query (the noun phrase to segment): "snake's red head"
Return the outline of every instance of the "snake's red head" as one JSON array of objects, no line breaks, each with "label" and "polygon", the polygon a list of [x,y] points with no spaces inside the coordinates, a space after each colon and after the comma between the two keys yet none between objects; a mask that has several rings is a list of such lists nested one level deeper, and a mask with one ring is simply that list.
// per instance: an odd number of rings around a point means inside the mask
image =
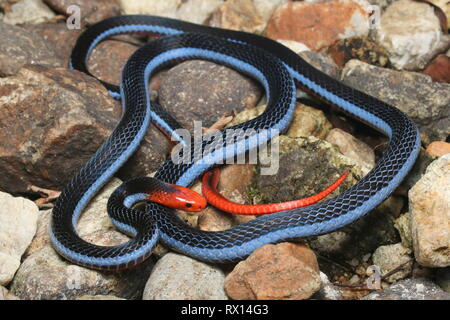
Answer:
[{"label": "snake's red head", "polygon": [[168,207],[189,212],[197,212],[201,211],[206,207],[207,203],[206,199],[198,193],[188,188],[176,185],[170,184],[168,190],[159,190],[148,195],[148,200],[159,203]]}]

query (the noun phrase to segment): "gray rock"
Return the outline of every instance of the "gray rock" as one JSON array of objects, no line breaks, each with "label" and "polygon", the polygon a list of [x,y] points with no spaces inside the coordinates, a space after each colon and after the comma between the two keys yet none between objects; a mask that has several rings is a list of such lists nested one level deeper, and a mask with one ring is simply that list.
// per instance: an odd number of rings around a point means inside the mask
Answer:
[{"label": "gray rock", "polygon": [[16,198],[6,193],[0,192],[0,285],[6,285],[11,281],[21,262],[22,255],[30,244],[36,232],[38,216],[38,207],[31,201],[27,199],[18,197]]},{"label": "gray rock", "polygon": [[320,272],[320,278],[322,282],[322,284],[320,290],[312,297],[313,299],[324,300],[338,300],[342,299],[343,292],[337,287],[332,284],[328,278],[327,275],[322,272]]},{"label": "gray rock", "polygon": [[159,100],[162,106],[166,108],[184,127],[190,130],[193,128],[192,120],[201,120],[202,127],[209,127],[221,116],[234,110],[241,111],[247,108],[254,107],[258,101],[262,93],[260,87],[252,80],[229,68],[207,61],[192,60],[180,64],[174,67],[162,76],[159,92]]},{"label": "gray rock", "polygon": [[146,284],[143,296],[143,300],[195,300],[199,299],[206,300],[210,299],[217,300],[228,300],[224,290],[224,285],[225,275],[220,269],[198,261],[186,256],[174,253],[166,253],[156,264]]},{"label": "gray rock", "polygon": [[63,64],[48,47],[43,39],[34,33],[19,27],[7,24],[0,20],[0,41],[3,45],[0,48],[0,77],[2,77],[16,74],[20,68],[26,64],[38,64],[50,66],[60,66]]},{"label": "gray rock", "polygon": [[392,245],[380,246],[374,253],[372,257],[374,265],[379,266],[383,275],[384,275],[403,265],[402,268],[392,275],[384,279],[386,281],[392,283],[398,280],[403,279],[407,277],[411,274],[412,270],[412,260],[411,256],[412,252],[409,248],[405,248],[401,243],[397,243]]},{"label": "gray rock", "polygon": [[374,292],[362,298],[362,300],[450,300],[450,294],[445,292],[438,286],[436,284],[425,278],[416,278],[414,279],[410,279],[402,280],[392,285],[388,288],[378,292]]},{"label": "gray rock", "polygon": [[422,134],[423,142],[427,144],[435,140],[445,140],[449,134],[450,120],[450,84],[433,82],[429,76],[411,72],[401,72],[378,67],[367,64],[357,60],[351,60],[346,65],[342,73],[342,79],[344,83],[379,99],[398,108],[411,117],[420,128]]}]

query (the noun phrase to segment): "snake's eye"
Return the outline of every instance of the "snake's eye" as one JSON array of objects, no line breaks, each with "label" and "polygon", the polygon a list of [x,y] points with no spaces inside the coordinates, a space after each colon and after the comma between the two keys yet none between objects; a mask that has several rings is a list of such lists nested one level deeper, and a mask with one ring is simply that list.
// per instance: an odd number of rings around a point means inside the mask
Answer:
[{"label": "snake's eye", "polygon": [[188,203],[187,203],[184,205],[188,208],[191,208],[192,206],[192,204]]}]

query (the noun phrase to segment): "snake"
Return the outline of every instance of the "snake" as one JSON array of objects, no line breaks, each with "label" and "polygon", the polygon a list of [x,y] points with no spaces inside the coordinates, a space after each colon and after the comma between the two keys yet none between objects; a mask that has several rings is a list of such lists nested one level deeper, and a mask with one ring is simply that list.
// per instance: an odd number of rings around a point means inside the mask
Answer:
[{"label": "snake", "polygon": [[[122,99],[122,116],[116,127],[102,145],[63,189],[53,208],[49,234],[54,248],[61,256],[78,265],[101,270],[121,270],[135,266],[149,257],[158,241],[177,252],[208,263],[227,263],[242,260],[262,245],[329,233],[350,224],[370,212],[388,197],[399,185],[413,166],[420,148],[420,133],[412,120],[397,108],[344,84],[319,70],[282,44],[262,36],[239,31],[221,29],[163,17],[144,15],[125,15],[108,18],[89,27],[78,37],[70,58],[69,67],[92,76],[87,67],[87,60],[94,48],[102,41],[114,35],[138,33],[159,34],[160,38],[153,40],[136,50],[125,64],[118,86],[101,81],[113,97]],[[203,59],[229,67],[261,83],[266,96],[267,105],[263,113],[255,118],[213,135],[202,137],[199,142],[181,138],[180,148],[173,152],[184,161],[176,161],[173,156],[163,162],[155,174],[154,179],[187,188],[199,177],[216,164],[253,150],[269,142],[289,126],[295,109],[297,87],[336,107],[344,113],[376,129],[388,138],[388,143],[373,169],[349,189],[330,199],[305,207],[277,212],[257,218],[222,231],[205,231],[187,225],[172,208],[147,200],[148,195],[145,191],[151,184],[146,177],[137,177],[124,182],[109,197],[107,208],[110,219],[118,230],[131,236],[130,240],[115,246],[96,245],[82,239],[77,232],[77,222],[85,207],[106,183],[137,149],[151,121],[176,136],[179,125],[163,108],[149,98],[148,79],[158,71],[189,59]]]},{"label": "snake", "polygon": [[[228,200],[223,196],[220,193],[217,189],[219,181],[220,171],[218,167],[215,167],[214,169],[203,174],[202,181],[202,193],[206,202],[211,205],[225,212],[241,215],[257,215],[270,214],[276,212],[294,209],[311,205],[323,199],[339,187],[348,175],[348,170],[343,174],[327,188],[318,193],[308,197],[295,200],[277,203],[263,204],[242,204]],[[201,202],[195,205],[198,208],[202,206]],[[188,197],[187,201],[192,202]],[[172,205],[173,208],[176,205]]]}]

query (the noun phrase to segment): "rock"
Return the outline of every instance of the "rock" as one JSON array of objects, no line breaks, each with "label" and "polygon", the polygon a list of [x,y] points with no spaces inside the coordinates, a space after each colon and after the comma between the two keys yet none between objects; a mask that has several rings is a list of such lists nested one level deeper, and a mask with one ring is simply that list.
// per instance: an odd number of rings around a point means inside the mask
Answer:
[{"label": "rock", "polygon": [[398,280],[403,279],[407,277],[411,274],[412,270],[412,263],[413,261],[411,257],[412,252],[410,249],[403,247],[402,243],[398,243],[392,245],[380,246],[374,253],[372,257],[373,262],[376,266],[380,267],[382,274],[384,275],[403,265],[403,267],[399,271],[388,277],[382,280],[392,283],[396,282]]},{"label": "rock", "polygon": [[171,69],[162,76],[159,91],[159,102],[187,129],[192,130],[193,126],[192,120],[195,119],[201,120],[201,126],[208,127],[214,123],[224,114],[232,112],[234,110],[241,111],[245,109],[254,107],[258,101],[262,93],[260,87],[255,82],[235,71],[208,61],[192,60],[180,64]]},{"label": "rock", "polygon": [[264,20],[264,21],[268,21],[275,9],[280,6],[285,4],[290,0],[253,0],[253,3],[256,9],[259,14]]},{"label": "rock", "polygon": [[127,300],[125,299],[110,295],[85,295],[74,299],[77,300]]},{"label": "rock", "polygon": [[379,7],[380,8],[380,12],[383,12],[389,5],[398,0],[368,0],[368,1],[371,5],[375,5]]},{"label": "rock", "polygon": [[[21,27],[27,30],[27,36],[31,35],[36,34],[44,39],[45,43],[61,62],[62,61],[64,66],[68,66],[68,60],[70,56],[76,41],[80,35],[83,30],[68,29],[65,22],[60,22],[56,23],[50,23],[34,25],[24,25]],[[109,61],[109,63],[113,63],[113,61]]]},{"label": "rock", "polygon": [[403,214],[398,218],[394,221],[394,225],[400,234],[402,246],[406,248],[413,249],[412,244],[411,225],[410,216],[411,216],[409,212]]},{"label": "rock", "polygon": [[442,141],[434,141],[427,146],[426,151],[430,156],[435,157],[440,157],[450,153],[450,143]]},{"label": "rock", "polygon": [[48,47],[43,39],[35,34],[22,28],[4,23],[0,20],[0,42],[4,44],[0,48],[0,77],[8,76],[16,74],[20,68],[26,64],[38,64],[52,66],[61,66],[62,63]]},{"label": "rock", "polygon": [[303,51],[298,55],[310,64],[321,71],[334,78],[339,80],[341,74],[340,70],[331,57],[324,53],[320,52],[319,53],[310,51]]},{"label": "rock", "polygon": [[371,170],[375,167],[375,156],[374,152],[368,145],[361,141],[357,139],[348,133],[340,129],[336,128],[330,131],[327,136],[325,140],[337,146],[340,152],[347,157],[352,159],[361,165],[364,175],[365,175]]},{"label": "rock", "polygon": [[7,289],[1,286],[0,287],[0,301],[3,300],[20,300],[17,297],[9,293]]},{"label": "rock", "polygon": [[19,197],[15,198],[6,193],[0,192],[0,285],[6,285],[11,281],[21,262],[22,255],[31,242],[35,234],[37,227],[38,213],[38,207],[31,201],[27,199]]},{"label": "rock", "polygon": [[446,268],[440,268],[436,269],[435,278],[436,276],[436,282],[445,292],[450,293],[450,268],[448,267]]},{"label": "rock", "polygon": [[342,290],[332,284],[328,278],[327,275],[322,272],[320,272],[320,277],[322,282],[320,290],[312,297],[313,299],[324,300],[341,300],[342,298]]},{"label": "rock", "polygon": [[181,0],[157,0],[150,2],[152,3],[133,0],[120,0],[120,4],[123,14],[147,14],[160,16],[179,19],[199,24],[203,24],[215,9],[224,2],[221,0],[191,0],[187,1]]},{"label": "rock", "polygon": [[423,266],[430,267],[446,267],[450,265],[450,188],[448,188],[450,180],[450,154],[447,154],[434,161],[427,169],[425,174],[414,186],[409,192],[409,207],[411,214],[411,226],[414,252],[417,262]]},{"label": "rock", "polygon": [[405,178],[397,189],[396,194],[406,197],[408,197],[408,193],[411,188],[421,179],[425,172],[428,166],[433,162],[434,158],[429,155],[423,148],[420,148],[419,154],[417,159],[408,175]]},{"label": "rock", "polygon": [[379,28],[377,29],[376,40],[379,44],[387,49],[390,55],[390,60],[394,67],[400,69],[409,62],[425,54],[430,51],[439,44],[442,34],[439,20],[434,13],[432,6],[422,2],[407,0],[400,0],[391,4],[382,15]]},{"label": "rock", "polygon": [[447,19],[447,21],[450,21],[450,4],[445,0],[429,0],[430,3],[440,8],[444,13]]},{"label": "rock", "polygon": [[[289,137],[293,138],[313,136],[321,139],[325,138],[328,133],[332,128],[332,126],[322,111],[306,105],[298,103],[295,109],[293,118],[285,134]],[[228,124],[227,128],[250,120],[262,114],[266,107],[266,105],[261,105],[254,108],[246,110],[239,113],[234,117],[233,121]]]},{"label": "rock", "polygon": [[172,300],[176,299],[183,300],[207,300],[211,299],[216,300],[228,300],[223,288],[225,276],[220,269],[198,261],[186,256],[174,253],[168,253],[157,262],[146,284],[143,296],[143,300]]},{"label": "rock", "polygon": [[110,17],[119,15],[120,11],[120,7],[117,0],[98,0],[94,1],[86,0],[45,0],[45,3],[49,6],[54,10],[60,14],[68,16],[67,9],[70,5],[75,5],[79,7],[82,19],[81,18],[82,28],[85,24],[90,25]]},{"label": "rock", "polygon": [[407,279],[399,281],[388,288],[381,291],[374,292],[362,298],[362,300],[450,300],[450,294],[445,292],[435,284],[426,278],[415,278],[413,279]]},{"label": "rock", "polygon": [[[252,187],[253,189],[251,201],[254,203],[272,203],[288,201],[307,197],[317,193],[325,189],[347,170],[350,170],[350,174],[337,190],[327,197],[331,197],[342,192],[357,182],[362,175],[360,167],[353,161],[346,157],[341,155],[331,144],[313,137],[301,138],[292,138],[284,136],[272,140],[272,150],[279,149],[279,171],[274,175],[256,175]],[[257,166],[257,172],[258,172],[266,166]]]},{"label": "rock", "polygon": [[289,2],[275,10],[268,23],[265,33],[266,36],[272,39],[278,39],[291,40],[302,42],[314,51],[329,46],[337,40],[357,36],[367,36],[369,31],[369,17],[368,4],[364,1],[340,0],[317,3],[299,2]]},{"label": "rock", "polygon": [[252,0],[228,0],[221,4],[212,14],[207,23],[211,26],[226,29],[236,30],[260,34],[264,31],[266,24],[265,20],[261,17]]},{"label": "rock", "polygon": [[445,54],[440,54],[430,63],[422,73],[431,77],[433,81],[446,83],[450,83],[450,57]]},{"label": "rock", "polygon": [[302,52],[306,51],[310,51],[310,49],[304,44],[300,42],[289,40],[284,40],[280,39],[276,41],[287,47],[293,51],[297,54],[299,54]]},{"label": "rock", "polygon": [[249,299],[294,300],[307,299],[320,289],[321,283],[317,261],[314,252],[304,245],[289,243],[281,243],[275,245],[271,244],[258,248],[245,260],[238,263],[232,272],[226,277],[225,284],[225,289],[229,297],[233,299]]},{"label": "rock", "polygon": [[450,93],[450,85],[441,83],[432,82],[430,77],[420,74],[412,72],[403,72],[385,69],[370,65],[357,60],[351,60],[346,65],[342,73],[342,81],[346,84],[354,88],[364,92],[398,108],[411,117],[421,130],[423,142],[426,144],[434,140],[445,140],[448,134],[448,129],[450,125]]},{"label": "rock", "polygon": [[292,121],[286,133],[286,135],[293,138],[302,137],[312,136],[316,137],[320,139],[324,139],[332,128],[332,126],[322,111],[302,104],[297,104],[296,108],[294,112],[294,116]]},{"label": "rock", "polygon": [[328,47],[327,52],[334,60],[338,66],[342,68],[350,59],[357,59],[367,63],[382,67],[385,67],[389,62],[389,58],[385,49],[374,42],[374,41],[367,37],[354,37],[346,39],[340,40]]},{"label": "rock", "polygon": [[[2,124],[9,136],[2,138],[8,141],[0,146],[0,171],[4,177],[0,183],[0,188],[12,193],[19,192],[26,192],[29,184],[52,189],[60,189],[95,152],[117,124],[119,108],[101,84],[92,78],[77,71],[62,69],[52,69],[41,66],[29,66],[20,70],[17,76],[0,79],[2,106],[0,112]],[[162,133],[152,126],[138,150],[120,172],[122,177],[144,174],[154,171],[164,159],[169,150],[169,143]]]},{"label": "rock", "polygon": [[55,16],[54,12],[40,0],[21,0],[12,5],[8,11],[4,14],[3,21],[6,23],[15,25],[18,24],[37,24],[46,22],[52,20]]},{"label": "rock", "polygon": [[[48,211],[46,215],[40,218],[38,231],[11,285],[11,292],[22,299],[75,299],[87,295],[114,295],[121,298],[136,299],[141,297],[144,286],[144,279],[148,276],[153,266],[153,262],[151,258],[132,269],[114,273],[96,271],[72,264],[61,257],[51,246],[48,233],[51,211]],[[117,245],[126,242],[129,238],[114,228],[106,212],[106,203],[111,193],[120,185],[121,181],[117,179],[112,179],[89,204],[82,215],[76,229],[84,240],[98,245],[109,246]],[[49,274],[54,275],[49,278]]]},{"label": "rock", "polygon": [[138,47],[136,45],[116,40],[107,40],[98,44],[92,53],[87,64],[90,66],[89,71],[97,78],[112,84],[119,85],[120,80],[123,68],[131,55],[135,52]]},{"label": "rock", "polygon": [[179,8],[177,12],[177,18],[183,20],[188,21],[193,23],[202,24],[206,22],[206,21],[211,15],[223,2],[222,0],[191,0],[187,1],[183,1]]},{"label": "rock", "polygon": [[181,0],[153,0],[150,2],[145,2],[138,0],[119,0],[120,5],[122,14],[126,15],[137,14],[144,14],[160,16],[172,18],[177,18],[176,12],[177,8],[179,8],[183,1]]}]

